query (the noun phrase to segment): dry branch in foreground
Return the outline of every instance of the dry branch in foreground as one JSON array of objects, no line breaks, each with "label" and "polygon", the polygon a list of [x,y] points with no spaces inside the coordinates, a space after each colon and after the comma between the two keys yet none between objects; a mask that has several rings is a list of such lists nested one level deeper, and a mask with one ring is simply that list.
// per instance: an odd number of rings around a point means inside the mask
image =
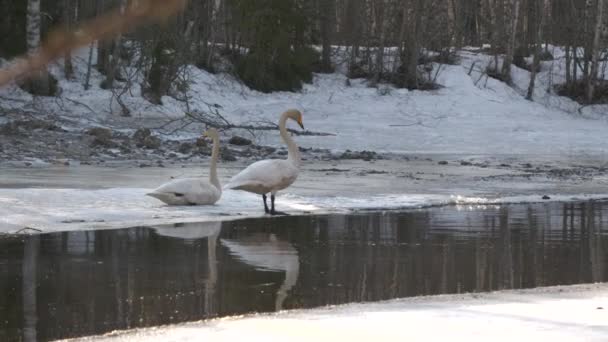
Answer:
[{"label": "dry branch in foreground", "polygon": [[31,54],[18,59],[8,67],[0,70],[0,87],[4,86],[13,80],[18,80],[26,78],[34,72],[41,69],[54,60],[63,57],[65,53],[99,40],[107,39],[130,30],[145,23],[162,21],[185,8],[188,0],[141,0],[134,3],[122,13],[118,9],[85,22],[77,29],[73,31],[67,31],[63,29],[57,29],[49,33],[48,37],[37,52]]}]

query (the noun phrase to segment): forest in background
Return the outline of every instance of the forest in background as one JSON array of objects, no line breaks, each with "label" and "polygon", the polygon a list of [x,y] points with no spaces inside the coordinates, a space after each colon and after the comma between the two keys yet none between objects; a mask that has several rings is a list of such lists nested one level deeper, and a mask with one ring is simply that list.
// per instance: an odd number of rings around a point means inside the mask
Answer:
[{"label": "forest in background", "polygon": [[[111,89],[138,82],[149,102],[160,103],[163,96],[188,85],[181,76],[186,65],[194,65],[212,72],[230,72],[251,88],[266,92],[299,89],[303,82],[311,82],[313,72],[333,72],[337,62],[345,66],[350,78],[366,77],[373,84],[385,82],[410,89],[432,89],[436,87],[433,77],[434,63],[453,64],[458,62],[456,51],[465,46],[474,46],[496,58],[484,68],[488,75],[509,83],[513,64],[531,71],[528,98],[532,97],[535,78],[541,61],[553,58],[548,44],[564,47],[565,83],[556,86],[559,94],[569,96],[582,103],[608,103],[608,87],[604,78],[607,36],[604,0],[268,0],[190,0],[185,11],[160,24],[151,24],[91,45],[89,64],[105,75],[101,88]],[[75,30],[83,22],[111,10],[123,12],[130,6],[138,6],[137,0],[34,0],[22,1],[0,0],[0,11],[5,14],[0,24],[0,57],[8,59],[36,50],[53,27]],[[31,80],[22,83],[21,87],[36,95],[54,95],[56,82],[50,74],[42,72]],[[67,79],[74,74],[70,53],[64,56],[63,70]],[[134,70],[141,78],[133,78]],[[97,58],[93,66],[93,52]]]}]

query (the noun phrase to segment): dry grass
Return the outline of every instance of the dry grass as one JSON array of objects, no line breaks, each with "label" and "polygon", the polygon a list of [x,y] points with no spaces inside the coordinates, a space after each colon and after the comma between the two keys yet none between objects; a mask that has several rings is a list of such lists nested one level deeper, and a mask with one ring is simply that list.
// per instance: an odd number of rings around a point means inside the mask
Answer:
[{"label": "dry grass", "polygon": [[90,44],[97,40],[109,39],[143,24],[162,21],[185,8],[188,0],[139,0],[135,5],[129,6],[122,14],[118,9],[83,23],[78,29],[71,31],[57,29],[49,33],[47,38],[38,51],[18,59],[8,67],[0,70],[0,87],[4,86],[14,80],[21,80],[44,68],[51,62],[63,56],[67,52]]}]

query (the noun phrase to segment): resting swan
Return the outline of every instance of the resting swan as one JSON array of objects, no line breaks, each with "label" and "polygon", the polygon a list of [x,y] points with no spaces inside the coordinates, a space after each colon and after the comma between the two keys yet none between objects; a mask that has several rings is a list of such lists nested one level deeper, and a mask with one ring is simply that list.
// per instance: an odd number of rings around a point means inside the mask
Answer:
[{"label": "resting swan", "polygon": [[[273,159],[259,161],[252,164],[232,178],[225,188],[230,189],[242,190],[262,195],[264,203],[265,212],[273,215],[282,213],[275,211],[275,196],[278,191],[286,188],[292,184],[296,179],[299,173],[300,161],[300,154],[297,146],[286,130],[286,123],[287,119],[291,119],[295,121],[304,129],[301,112],[294,109],[290,109],[282,114],[279,121],[280,134],[288,149],[288,156],[287,160]],[[267,194],[271,193],[271,206],[270,211],[267,205]]]},{"label": "resting swan", "polygon": [[213,140],[213,144],[209,177],[209,181],[199,178],[186,178],[173,180],[163,185],[146,195],[156,198],[169,205],[208,205],[213,204],[219,200],[222,193],[222,189],[217,174],[217,161],[219,154],[219,133],[213,128],[211,128],[202,135],[209,137]]}]

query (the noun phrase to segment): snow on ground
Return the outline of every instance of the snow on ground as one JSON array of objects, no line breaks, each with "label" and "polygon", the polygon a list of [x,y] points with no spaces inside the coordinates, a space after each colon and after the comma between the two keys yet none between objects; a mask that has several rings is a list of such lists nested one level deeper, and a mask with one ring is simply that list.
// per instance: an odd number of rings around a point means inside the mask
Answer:
[{"label": "snow on ground", "polygon": [[[364,80],[351,80],[349,86],[343,74],[315,75],[313,82],[297,93],[283,92],[264,94],[248,89],[230,76],[212,74],[189,66],[190,109],[207,110],[207,104],[215,104],[226,118],[236,123],[249,123],[253,121],[275,121],[282,110],[293,107],[303,110],[306,129],[335,134],[330,136],[299,136],[295,138],[301,146],[341,150],[366,150],[403,153],[457,154],[464,159],[468,156],[519,156],[519,161],[558,160],[589,161],[600,171],[608,160],[605,138],[608,122],[604,116],[580,115],[574,102],[546,91],[552,84],[559,83],[562,60],[543,62],[534,103],[523,98],[529,75],[525,70],[513,67],[514,88],[480,74],[492,57],[480,53],[462,51],[462,65],[442,65],[437,82],[444,87],[435,91],[411,91],[383,86],[386,91],[368,87]],[[162,181],[157,177],[155,185],[138,183],[112,184],[118,178],[110,178],[101,189],[88,184],[99,175],[92,174],[80,184],[50,189],[43,175],[37,181],[37,189],[0,189],[0,232],[12,232],[27,226],[45,231],[119,226],[259,215],[262,202],[255,196],[241,192],[226,192],[216,207],[172,208],[161,206],[158,201],[143,195]],[[409,171],[410,165],[402,162],[400,174],[393,172],[381,176],[389,184],[373,189],[366,187],[367,179],[345,181],[336,175],[335,184],[321,194],[289,189],[277,205],[293,212],[315,211],[322,212],[369,208],[405,208],[454,203],[516,202],[539,198],[543,193],[550,193],[554,199],[607,197],[601,192],[607,183],[605,175],[579,192],[572,191],[573,183],[550,182],[532,192],[525,179],[515,184],[507,182],[499,192],[477,191],[484,186],[476,177],[469,177],[467,184],[453,180],[449,173],[435,172],[435,178],[419,182],[420,174]],[[181,117],[185,109],[185,104],[168,96],[163,98],[164,106],[152,105],[141,97],[138,85],[124,95],[123,101],[131,108],[133,119],[120,118],[118,105],[111,92],[98,87],[103,77],[93,69],[90,91],[83,90],[87,48],[75,54],[76,76],[74,80],[59,79],[62,94],[60,99],[33,98],[15,86],[0,89],[2,105],[49,111],[68,119],[75,130],[92,125],[112,126],[117,129],[135,128],[160,118]],[[255,136],[259,143],[281,145],[276,132]],[[317,177],[307,184],[316,189],[328,179]],[[198,131],[184,131],[170,137],[175,138],[198,135]],[[347,168],[340,160],[325,162],[333,168]],[[396,183],[421,185],[394,191]],[[60,77],[60,64],[53,64],[51,71]],[[498,174],[493,186],[499,188],[504,179]],[[594,106],[593,111],[605,112],[608,106]],[[368,189],[354,195],[350,188]],[[12,184],[9,174],[0,183]]]},{"label": "snow on ground", "polygon": [[[435,163],[422,160],[408,162],[385,160],[372,163],[360,161],[336,161],[346,172],[333,172],[324,161],[305,163],[300,176],[293,186],[279,193],[276,204],[278,209],[294,214],[306,214],[341,213],[352,210],[421,208],[441,205],[456,204],[474,207],[478,205],[548,201],[578,201],[608,198],[607,177],[583,178],[548,178],[542,174],[534,177],[516,170],[488,167],[484,168],[464,167],[455,163],[439,166]],[[227,190],[214,206],[168,206],[144,194],[173,177],[191,177],[200,175],[201,166],[186,168],[137,168],[57,167],[29,169],[0,169],[7,177],[0,180],[0,233],[14,233],[26,227],[34,228],[44,232],[102,228],[118,228],[179,222],[231,220],[246,217],[258,217],[264,215],[261,197],[247,192]],[[223,184],[245,164],[227,165],[222,164],[219,173]],[[543,200],[542,195],[550,195],[550,200]]]},{"label": "snow on ground", "polygon": [[[189,66],[190,98],[190,109],[207,110],[207,104],[217,104],[221,113],[228,119],[236,123],[249,123],[253,121],[276,121],[280,112],[292,107],[302,109],[306,129],[336,134],[328,137],[304,136],[297,139],[303,146],[327,148],[335,150],[367,150],[408,153],[450,153],[493,154],[500,153],[570,155],[590,154],[606,160],[606,145],[603,138],[608,125],[605,117],[590,118],[581,116],[576,110],[580,107],[574,102],[546,90],[561,81],[563,60],[543,63],[543,71],[539,74],[535,102],[525,100],[523,96],[529,79],[529,72],[513,66],[514,88],[491,78],[483,78],[480,72],[493,59],[485,54],[462,51],[462,65],[442,65],[437,82],[444,88],[434,91],[411,91],[386,87],[386,93],[367,86],[364,80],[351,80],[350,86],[346,86],[346,78],[343,74],[316,75],[312,84],[305,85],[302,91],[296,93],[284,92],[265,94],[248,89],[230,76],[220,74],[216,75]],[[63,91],[61,100],[36,98],[34,102],[41,108],[82,121],[103,125],[118,120],[119,107],[109,91],[98,88],[102,77],[94,70],[91,90],[85,91],[82,87],[87,49],[77,54],[77,78],[71,82],[60,77],[60,85]],[[153,105],[142,98],[137,85],[132,91],[125,94],[122,99],[131,109],[134,116],[132,124],[144,124],[150,118],[180,117],[186,108],[184,103],[167,96],[163,98],[164,106]],[[2,98],[34,99],[15,87],[0,90]],[[280,144],[277,134],[266,134],[258,138],[261,143]],[[607,106],[595,106],[595,112],[606,112]],[[60,66],[54,65],[51,69],[60,76]],[[473,62],[477,66],[468,74]],[[3,100],[3,104],[20,105]]]},{"label": "snow on ground", "polygon": [[[167,206],[152,198],[144,196],[151,189],[133,188],[119,188],[104,190],[60,189],[28,189],[12,190],[0,189],[0,233],[14,233],[25,227],[33,228],[45,232],[102,228],[119,228],[159,224],[185,222],[220,221],[248,217],[258,217],[264,215],[261,197],[244,192],[226,191],[220,201],[212,206]],[[431,194],[380,194],[368,197],[345,197],[341,196],[309,197],[288,194],[277,199],[277,207],[292,214],[345,212],[351,210],[374,210],[409,209],[453,204],[472,205],[536,202],[540,201],[540,196],[534,195],[495,198],[479,197],[470,197],[448,194],[443,195]],[[569,195],[553,196],[552,201],[586,200],[608,198],[607,195]]]},{"label": "snow on ground", "polygon": [[339,340],[370,341],[374,340],[387,341],[421,340],[442,341],[532,341],[606,341],[608,337],[608,284],[563,286],[522,290],[513,290],[474,294],[444,295],[412,298],[373,303],[351,304],[308,310],[298,310],[275,313],[226,318],[168,326],[110,333],[103,336],[80,339],[87,341],[196,341],[202,340],[223,341],[236,341],[245,338],[249,341],[334,341]]}]

